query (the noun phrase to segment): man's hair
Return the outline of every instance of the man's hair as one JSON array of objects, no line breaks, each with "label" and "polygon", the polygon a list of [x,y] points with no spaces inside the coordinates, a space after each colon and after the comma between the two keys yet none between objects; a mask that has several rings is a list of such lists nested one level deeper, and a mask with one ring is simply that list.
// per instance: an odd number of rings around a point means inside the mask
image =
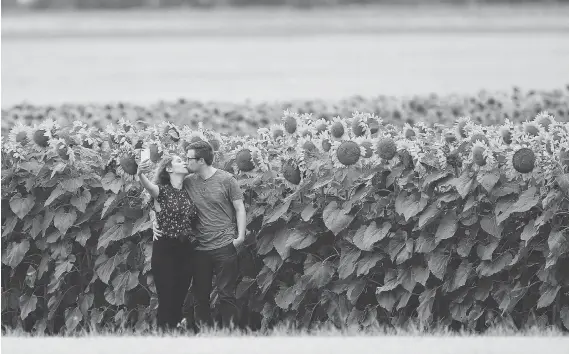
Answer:
[{"label": "man's hair", "polygon": [[214,154],[212,146],[206,141],[201,140],[190,144],[187,146],[186,151],[193,150],[195,151],[195,158],[198,159],[203,158],[205,162],[209,167],[213,164]]}]

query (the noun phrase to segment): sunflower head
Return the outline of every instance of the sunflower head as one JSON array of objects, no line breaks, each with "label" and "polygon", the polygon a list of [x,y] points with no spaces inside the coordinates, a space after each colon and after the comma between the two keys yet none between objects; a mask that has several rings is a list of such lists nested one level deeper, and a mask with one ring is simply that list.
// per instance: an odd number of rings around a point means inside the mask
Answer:
[{"label": "sunflower head", "polygon": [[512,142],[512,135],[513,137],[512,131],[509,127],[505,126],[501,126],[499,132],[502,140],[506,145],[510,145]]},{"label": "sunflower head", "polygon": [[564,149],[560,149],[559,153],[559,157],[561,164],[564,168],[569,168],[569,149],[562,148]]},{"label": "sunflower head", "polygon": [[125,173],[132,176],[136,175],[138,167],[135,156],[133,153],[129,152],[124,152],[121,157],[119,161],[120,165]]},{"label": "sunflower head", "polygon": [[474,133],[471,137],[470,141],[474,144],[475,143],[478,141],[482,142],[487,145],[489,144],[489,141],[487,137],[483,134],[479,132],[478,133]]},{"label": "sunflower head", "polygon": [[451,144],[457,141],[457,139],[456,134],[453,133],[449,131],[448,131],[444,133],[444,138],[447,143]]},{"label": "sunflower head", "polygon": [[389,160],[393,159],[396,155],[397,151],[397,146],[395,142],[392,138],[388,137],[381,137],[377,143],[377,153],[379,157],[385,160]]},{"label": "sunflower head", "polygon": [[536,123],[532,122],[524,122],[523,125],[523,132],[531,137],[535,137],[539,135],[540,133],[540,129],[538,125]]},{"label": "sunflower head", "polygon": [[373,155],[373,143],[370,141],[365,140],[359,145],[364,148],[365,152],[363,156],[365,158],[371,158]]},{"label": "sunflower head", "polygon": [[273,125],[271,128],[271,135],[274,140],[276,140],[284,136],[284,127],[281,125]]},{"label": "sunflower head", "polygon": [[370,133],[372,135],[376,134],[379,130],[380,126],[382,122],[380,118],[377,117],[372,115],[373,116],[368,117],[366,123]]},{"label": "sunflower head", "polygon": [[403,129],[403,134],[406,139],[410,140],[414,140],[416,136],[416,133],[414,129],[407,123],[405,123],[405,125]]},{"label": "sunflower head", "polygon": [[330,128],[330,132],[332,136],[333,137],[339,139],[343,137],[345,133],[344,125],[340,122],[338,121],[334,121],[336,122],[333,122]]},{"label": "sunflower head", "polygon": [[17,145],[23,146],[27,145],[30,141],[30,129],[29,127],[24,125],[20,122],[19,122],[14,125],[10,131],[9,137],[9,141]]},{"label": "sunflower head", "polygon": [[57,152],[60,157],[64,160],[69,160],[69,150],[68,152],[69,147],[64,143],[62,142],[58,144],[57,148]]},{"label": "sunflower head", "polygon": [[359,145],[353,141],[348,140],[341,142],[337,149],[336,154],[337,159],[342,165],[346,166],[350,166],[356,164],[359,160],[361,156],[361,149]]},{"label": "sunflower head", "polygon": [[315,123],[316,135],[319,135],[328,130],[328,122],[324,119],[320,119]]},{"label": "sunflower head", "polygon": [[548,112],[542,112],[536,116],[534,122],[541,126],[545,131],[549,131],[550,125],[555,122],[554,121],[553,117],[548,114]]},{"label": "sunflower head", "polygon": [[174,142],[178,142],[180,139],[180,133],[178,129],[174,124],[170,123],[166,123],[163,129],[163,134],[167,140],[168,139],[169,139]]},{"label": "sunflower head", "polygon": [[244,148],[246,149],[242,149],[236,154],[236,158],[235,158],[237,166],[241,171],[248,172],[252,171],[255,167],[255,165],[253,161],[251,150]]},{"label": "sunflower head", "polygon": [[285,162],[282,166],[282,170],[284,178],[290,183],[294,185],[296,185],[300,184],[301,180],[301,172],[298,166],[291,161],[290,160]]},{"label": "sunflower head", "polygon": [[368,129],[368,128],[365,121],[364,123],[364,119],[361,116],[356,114],[353,118],[352,117],[351,124],[352,132],[355,137],[359,137],[365,135]]},{"label": "sunflower head", "polygon": [[467,136],[466,126],[470,123],[470,118],[468,117],[461,117],[456,121],[455,125],[456,135],[462,138],[466,138]]},{"label": "sunflower head", "polygon": [[512,164],[515,170],[520,173],[527,173],[531,172],[535,168],[535,164],[536,158],[533,150],[525,147],[522,147],[515,152],[512,158]]},{"label": "sunflower head", "polygon": [[289,134],[294,134],[297,130],[298,125],[297,118],[296,114],[285,110],[285,114],[283,118],[283,123],[285,131]]},{"label": "sunflower head", "polygon": [[49,142],[50,138],[48,132],[44,129],[38,129],[34,131],[33,136],[33,140],[36,145],[42,148],[45,148],[49,146]]},{"label": "sunflower head", "polygon": [[473,160],[478,166],[482,166],[486,165],[486,160],[485,153],[486,149],[484,145],[477,143],[473,146],[472,151]]}]

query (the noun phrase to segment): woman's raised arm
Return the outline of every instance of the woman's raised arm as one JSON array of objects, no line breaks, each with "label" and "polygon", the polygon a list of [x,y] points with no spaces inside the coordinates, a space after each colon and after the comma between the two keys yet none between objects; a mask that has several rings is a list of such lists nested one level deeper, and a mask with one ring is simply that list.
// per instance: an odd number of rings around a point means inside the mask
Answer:
[{"label": "woman's raised arm", "polygon": [[150,168],[151,164],[150,160],[146,160],[142,162],[141,163],[138,167],[137,173],[140,179],[140,181],[143,186],[150,194],[153,198],[157,198],[159,194],[159,186],[153,183],[144,175],[144,171],[148,170]]}]

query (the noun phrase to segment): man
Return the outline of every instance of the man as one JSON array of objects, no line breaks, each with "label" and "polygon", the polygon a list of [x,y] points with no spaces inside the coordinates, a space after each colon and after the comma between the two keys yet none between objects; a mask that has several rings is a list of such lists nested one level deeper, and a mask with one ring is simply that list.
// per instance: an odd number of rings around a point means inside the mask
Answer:
[{"label": "man", "polygon": [[[203,140],[190,144],[187,148],[187,168],[191,174],[184,179],[184,187],[197,207],[198,215],[196,240],[197,240],[196,250],[192,257],[194,274],[194,295],[196,299],[195,318],[198,325],[206,324],[211,327],[213,323],[210,308],[210,297],[214,270],[216,274],[216,285],[219,291],[221,316],[224,327],[228,327],[238,320],[239,310],[237,306],[235,295],[238,274],[237,251],[244,244],[246,229],[246,215],[243,199],[243,194],[235,178],[228,172],[217,169],[212,166],[214,155],[211,145]],[[161,237],[161,233],[155,221],[153,229],[155,236]]]}]

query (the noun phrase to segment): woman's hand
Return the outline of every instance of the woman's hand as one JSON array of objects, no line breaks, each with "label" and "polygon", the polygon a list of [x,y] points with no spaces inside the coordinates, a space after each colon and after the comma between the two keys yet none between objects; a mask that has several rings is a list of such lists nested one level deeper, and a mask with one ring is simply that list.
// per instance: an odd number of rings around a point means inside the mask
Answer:
[{"label": "woman's hand", "polygon": [[143,173],[147,173],[151,171],[152,167],[152,162],[149,160],[143,160],[145,161],[141,161],[141,162],[138,166],[137,175],[139,176]]},{"label": "woman's hand", "polygon": [[157,220],[154,220],[153,223],[153,240],[158,240],[163,235],[161,229],[160,231],[159,226]]}]

